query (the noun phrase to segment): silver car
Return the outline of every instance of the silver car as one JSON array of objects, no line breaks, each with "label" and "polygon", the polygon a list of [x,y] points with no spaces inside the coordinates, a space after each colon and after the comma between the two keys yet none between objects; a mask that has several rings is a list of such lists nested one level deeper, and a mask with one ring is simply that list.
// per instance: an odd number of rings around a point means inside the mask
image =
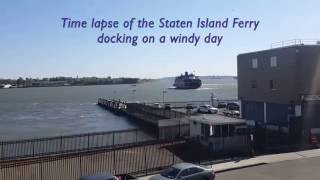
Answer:
[{"label": "silver car", "polygon": [[200,166],[189,163],[182,163],[171,166],[158,175],[153,176],[148,180],[169,180],[173,179],[182,180],[212,180],[215,178],[215,174],[213,170]]},{"label": "silver car", "polygon": [[198,113],[207,113],[214,114],[218,113],[218,108],[213,107],[210,105],[201,105],[198,110]]}]

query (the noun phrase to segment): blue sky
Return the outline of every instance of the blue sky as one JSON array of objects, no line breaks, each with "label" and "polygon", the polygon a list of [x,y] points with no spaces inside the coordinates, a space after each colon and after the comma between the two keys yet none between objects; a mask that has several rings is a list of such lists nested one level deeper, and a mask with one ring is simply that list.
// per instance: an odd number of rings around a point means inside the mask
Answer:
[{"label": "blue sky", "polygon": [[[157,78],[177,75],[185,71],[195,71],[197,75],[237,75],[236,56],[241,53],[269,48],[272,42],[296,38],[320,39],[320,27],[319,14],[320,1],[315,0],[305,1],[292,0],[244,1],[231,0],[227,1],[199,0],[164,0],[160,1],[140,0],[131,1],[117,0],[86,1],[72,0],[67,1],[61,0],[50,1],[36,0],[1,0],[0,8],[0,78],[34,77],[63,76],[93,76],[104,77],[108,76],[117,77],[121,76],[147,78]],[[105,30],[104,32],[111,35],[118,32],[141,36],[146,34],[158,36],[162,34],[166,35],[187,34],[194,32],[204,35],[209,33],[225,36],[219,48],[215,45],[202,43],[195,47],[191,45],[154,44],[146,45],[140,45],[133,47],[127,44],[98,44],[95,39],[102,33],[98,30],[86,29],[63,29],[61,17],[69,17],[76,20],[89,20],[93,17],[108,20],[126,20],[132,17],[139,18],[145,18],[156,21],[162,17],[173,20],[180,19],[196,21],[197,17],[215,19],[232,18],[236,17],[251,20],[261,20],[257,31],[236,29],[226,29],[222,30],[214,29],[204,30],[188,29],[180,30],[146,29],[134,30],[130,32],[121,28],[117,30]]]}]

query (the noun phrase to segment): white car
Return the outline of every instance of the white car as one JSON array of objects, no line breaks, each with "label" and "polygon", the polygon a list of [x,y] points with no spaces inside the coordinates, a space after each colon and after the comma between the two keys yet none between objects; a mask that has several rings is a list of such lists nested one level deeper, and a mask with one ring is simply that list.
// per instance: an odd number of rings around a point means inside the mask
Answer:
[{"label": "white car", "polygon": [[180,163],[172,166],[166,169],[158,175],[153,176],[148,180],[214,180],[215,178],[215,172],[211,169],[210,169],[200,166],[188,163]]},{"label": "white car", "polygon": [[198,113],[207,113],[214,114],[218,113],[218,108],[213,107],[210,105],[201,105],[198,109]]},{"label": "white car", "polygon": [[152,107],[157,108],[161,108],[161,105],[158,103],[154,103],[152,106]]},{"label": "white car", "polygon": [[225,116],[239,117],[240,115],[240,111],[234,110],[224,110],[223,113]]}]

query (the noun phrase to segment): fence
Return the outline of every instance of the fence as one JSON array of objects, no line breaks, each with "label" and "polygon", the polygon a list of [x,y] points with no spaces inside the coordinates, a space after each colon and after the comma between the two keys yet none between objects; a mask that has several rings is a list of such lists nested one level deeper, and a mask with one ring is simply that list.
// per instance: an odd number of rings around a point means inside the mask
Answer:
[{"label": "fence", "polygon": [[[9,161],[0,163],[0,180],[7,180],[77,180],[79,177],[103,172],[108,172],[115,175],[120,174],[129,174],[137,176],[152,174],[174,164],[182,162],[189,162],[199,164],[209,164],[232,160],[233,155],[227,154],[221,156],[217,153],[212,153],[198,144],[177,139],[170,141],[150,141],[130,146],[120,146],[109,149],[105,149],[79,152],[54,156],[49,156],[30,159]],[[225,151],[221,151],[221,153],[225,153]]]},{"label": "fence", "polygon": [[159,133],[158,131],[159,139],[165,140],[168,139],[174,139],[182,137],[189,137],[190,135],[190,128],[189,124],[179,124],[181,125],[167,126],[159,127]]},{"label": "fence", "polygon": [[146,141],[155,140],[156,138],[148,134],[141,130],[135,129],[131,130],[127,130],[108,132],[100,132],[83,134],[42,138],[13,141],[0,142],[0,160],[8,160],[12,159],[33,157],[47,155],[66,153],[74,152],[97,149],[102,149],[111,148],[115,146],[125,145],[129,145],[133,143],[145,142]]},{"label": "fence", "polygon": [[75,180],[84,175],[88,175],[103,172],[109,172],[115,174],[122,174],[145,175],[151,172],[158,171],[175,163],[182,162],[182,160],[166,148],[167,146],[171,146],[175,144],[184,143],[183,141],[157,142],[149,141],[148,143],[144,143],[139,146],[129,147],[120,147],[107,150],[74,153],[74,154],[55,156],[49,156],[37,159],[27,160],[18,160],[5,163],[0,163],[0,180],[18,180],[22,179],[27,180]]}]

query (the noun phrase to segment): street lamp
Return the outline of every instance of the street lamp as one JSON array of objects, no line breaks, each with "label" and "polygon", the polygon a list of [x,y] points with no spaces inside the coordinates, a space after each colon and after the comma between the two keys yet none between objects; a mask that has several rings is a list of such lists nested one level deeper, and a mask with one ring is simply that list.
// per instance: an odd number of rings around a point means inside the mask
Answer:
[{"label": "street lamp", "polygon": [[213,103],[214,99],[214,93],[212,91],[211,95],[210,100],[211,98],[211,105],[214,106],[214,101]]},{"label": "street lamp", "polygon": [[167,91],[165,90],[162,91],[163,95],[163,105],[164,107],[165,99],[165,93],[167,93]]}]

